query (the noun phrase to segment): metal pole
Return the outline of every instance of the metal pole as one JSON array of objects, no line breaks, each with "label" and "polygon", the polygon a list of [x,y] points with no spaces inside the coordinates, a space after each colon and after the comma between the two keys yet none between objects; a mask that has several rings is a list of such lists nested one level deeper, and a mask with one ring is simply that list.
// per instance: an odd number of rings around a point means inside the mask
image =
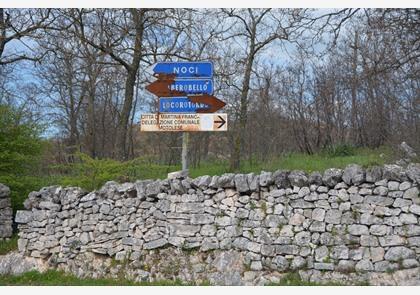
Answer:
[{"label": "metal pole", "polygon": [[183,132],[182,135],[182,156],[181,154],[182,160],[182,171],[184,171],[188,170],[188,149],[189,133],[187,132]]},{"label": "metal pole", "polygon": [[[182,160],[182,171],[188,171],[188,151],[189,133],[187,132],[183,132],[182,137],[182,152],[181,156]],[[188,31],[188,35],[191,39],[191,37],[192,16],[191,9],[188,14],[189,21],[189,25],[187,29]],[[191,52],[192,50],[190,42],[187,42],[187,53],[189,58],[191,56]]]}]

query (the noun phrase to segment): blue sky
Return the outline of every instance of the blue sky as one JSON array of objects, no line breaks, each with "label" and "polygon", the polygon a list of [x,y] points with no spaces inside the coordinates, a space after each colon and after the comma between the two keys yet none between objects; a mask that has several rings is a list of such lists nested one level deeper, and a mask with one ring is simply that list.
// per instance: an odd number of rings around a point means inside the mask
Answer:
[{"label": "blue sky", "polygon": [[[276,41],[264,49],[258,60],[258,64],[269,67],[273,66],[284,66],[289,63],[294,61],[295,45],[282,41]],[[42,82],[36,72],[36,64],[29,62],[19,62],[16,66],[14,73],[17,79],[11,82],[12,86],[18,94],[23,94],[18,92],[21,86],[32,84],[38,84],[38,86],[42,88]],[[6,45],[4,56],[8,56],[16,52],[20,53],[24,52],[30,54],[33,48],[37,46],[35,42],[24,37],[21,41],[15,40]],[[59,131],[56,126],[49,124],[44,136],[50,137]],[[139,118],[141,113],[148,112],[150,111],[147,105],[139,105],[138,103],[136,111],[136,118]],[[141,70],[147,73],[152,81],[153,66],[148,66],[143,63]],[[141,96],[147,99],[152,99],[155,97],[142,88],[140,92]],[[239,52],[243,52],[246,47],[246,43],[240,42],[235,44]],[[322,45],[318,44],[315,48],[318,50],[322,50]],[[38,95],[37,100],[46,100],[46,98]],[[215,64],[215,72],[218,72],[217,64]],[[47,112],[49,111],[46,107],[43,111]],[[218,81],[215,82],[217,86]]]}]

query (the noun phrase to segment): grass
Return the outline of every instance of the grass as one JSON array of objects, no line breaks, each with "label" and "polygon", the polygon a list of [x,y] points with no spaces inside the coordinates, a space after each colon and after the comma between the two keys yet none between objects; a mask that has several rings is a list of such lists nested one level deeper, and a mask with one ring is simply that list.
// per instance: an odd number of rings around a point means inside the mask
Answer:
[{"label": "grass", "polygon": [[[79,278],[73,275],[65,273],[61,271],[53,270],[49,270],[43,273],[32,271],[19,275],[14,276],[10,275],[0,275],[0,286],[78,286],[193,286],[196,284],[190,283],[186,283],[179,280],[172,281],[168,280],[162,280],[154,282],[136,282],[126,279],[107,279],[103,278],[99,279],[85,278]],[[203,284],[208,286],[208,283]]]},{"label": "grass", "polygon": [[[120,162],[112,160],[93,160],[85,156],[82,157],[84,164],[75,164],[67,175],[60,176],[59,172],[55,177],[60,184],[71,185],[75,182],[80,183],[86,187],[91,188],[97,187],[106,180],[129,181],[133,181],[139,179],[163,179],[167,177],[167,173],[180,170],[182,168],[178,165],[158,165],[144,159],[138,158],[128,162]],[[354,149],[353,155],[336,156],[326,152],[322,152],[310,155],[299,153],[292,153],[274,158],[264,162],[252,161],[243,160],[240,172],[245,173],[267,171],[274,171],[279,169],[294,170],[303,170],[307,172],[320,171],[330,168],[343,168],[347,165],[353,163],[358,164],[364,167],[369,167],[375,165],[383,165],[390,157],[391,153],[390,149],[384,147],[376,150],[364,148]],[[194,178],[203,175],[219,175],[230,172],[228,161],[213,161],[209,162],[203,162],[199,167],[190,167],[190,176]],[[92,177],[88,183],[86,176]]]},{"label": "grass", "polygon": [[[183,282],[180,280],[162,280],[154,282],[136,282],[126,279],[107,279],[103,278],[99,279],[85,278],[79,278],[71,274],[64,273],[63,271],[49,270],[43,273],[32,271],[19,275],[0,275],[0,286],[194,286],[197,284]],[[303,281],[298,273],[294,272],[295,273],[289,273],[282,277],[278,283],[270,283],[266,286],[347,286],[336,282],[318,283]],[[360,282],[355,285],[363,286],[368,285],[367,282]],[[205,281],[201,286],[208,286],[209,282]]]},{"label": "grass", "polygon": [[0,241],[0,255],[4,255],[11,251],[16,250],[17,248],[17,242],[18,238],[17,234],[14,234],[7,242],[6,240]]},{"label": "grass", "polygon": [[[282,277],[278,283],[270,283],[266,285],[269,286],[347,286],[347,285],[336,282],[320,283],[311,282],[302,280],[298,272],[292,272],[294,273],[289,273]],[[359,282],[354,285],[363,286],[365,286],[369,284],[366,282]]]},{"label": "grass", "polygon": [[[279,169],[290,170],[302,170],[309,173],[315,171],[323,171],[329,168],[343,168],[349,164],[358,164],[366,168],[377,165],[382,165],[386,163],[390,160],[392,151],[389,148],[384,147],[374,150],[372,149],[362,148],[354,149],[354,155],[334,156],[325,152],[316,153],[311,155],[298,153],[292,153],[271,159],[265,162],[251,161],[243,161],[240,173],[259,173],[262,171],[274,171]],[[191,177],[196,177],[202,175],[218,175],[229,172],[229,163],[220,160],[220,162],[204,163],[199,167],[190,169],[190,173]]]}]

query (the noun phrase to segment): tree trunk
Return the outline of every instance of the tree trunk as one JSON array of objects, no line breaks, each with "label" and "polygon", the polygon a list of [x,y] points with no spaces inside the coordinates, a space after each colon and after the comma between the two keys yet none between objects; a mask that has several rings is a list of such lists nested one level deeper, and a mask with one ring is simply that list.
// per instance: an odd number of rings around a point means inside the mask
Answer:
[{"label": "tree trunk", "polygon": [[358,135],[359,131],[357,120],[357,68],[358,46],[357,40],[358,38],[358,34],[356,30],[355,34],[355,38],[353,47],[352,68],[352,72],[351,95],[351,132],[352,136],[351,137],[351,141],[354,143],[359,143],[360,136]]},{"label": "tree trunk", "polygon": [[133,159],[135,157],[134,150],[134,131],[136,130],[133,130],[135,116],[136,112],[136,108],[138,103],[139,87],[139,81],[137,81],[136,86],[136,94],[133,108],[130,121],[130,125],[129,142],[130,142],[129,149],[129,154],[131,159]]},{"label": "tree trunk", "polygon": [[75,162],[74,154],[77,152],[78,140],[77,119],[77,116],[72,105],[72,109],[70,111],[69,121],[70,133],[68,146],[69,148],[67,151],[68,156],[67,160],[70,164]]},{"label": "tree trunk", "polygon": [[123,107],[122,109],[118,126],[118,134],[117,143],[118,155],[119,159],[124,160],[128,160],[127,138],[128,124],[132,107],[133,102],[134,90],[136,79],[137,72],[139,67],[142,51],[142,44],[144,29],[143,19],[144,17],[144,10],[130,9],[136,29],[136,35],[134,51],[133,55],[133,59],[130,65],[127,69],[127,76],[125,84],[125,91]]},{"label": "tree trunk", "polygon": [[0,59],[2,55],[5,47],[6,31],[6,26],[4,16],[4,9],[2,8],[0,8]]},{"label": "tree trunk", "polygon": [[232,171],[238,171],[240,167],[240,160],[246,128],[248,107],[248,96],[250,85],[250,81],[255,52],[255,41],[253,37],[250,44],[250,51],[247,60],[245,69],[243,86],[242,88],[240,102],[239,125],[238,129],[234,136],[234,146],[233,153],[231,158],[230,169]]},{"label": "tree trunk", "polygon": [[120,117],[119,123],[118,134],[118,138],[117,142],[119,153],[119,160],[125,160],[128,158],[127,141],[127,133],[129,117],[131,110],[133,101],[134,87],[136,72],[131,70],[127,73],[127,77],[125,85],[125,93],[123,106]]},{"label": "tree trunk", "polygon": [[95,121],[95,112],[94,105],[95,101],[96,85],[96,77],[97,77],[96,73],[92,75],[92,71],[90,71],[90,80],[88,94],[87,117],[87,136],[86,140],[88,152],[92,158],[96,158],[96,142]]}]

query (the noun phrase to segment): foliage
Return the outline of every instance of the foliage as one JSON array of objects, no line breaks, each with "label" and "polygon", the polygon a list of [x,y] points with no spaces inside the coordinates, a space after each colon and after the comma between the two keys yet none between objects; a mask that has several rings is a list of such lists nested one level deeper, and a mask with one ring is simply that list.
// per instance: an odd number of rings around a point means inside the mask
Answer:
[{"label": "foliage", "polygon": [[100,188],[105,182],[113,180],[115,181],[122,182],[134,181],[140,179],[150,179],[165,178],[167,173],[171,171],[171,167],[169,166],[152,164],[146,159],[140,157],[130,161],[122,162],[111,159],[94,159],[83,153],[79,153],[75,156],[79,158],[78,162],[72,164],[62,165],[58,165],[51,167],[50,172],[57,180],[57,184],[65,186],[79,186],[88,190],[94,190]]},{"label": "foliage", "polygon": [[108,279],[103,278],[99,279],[85,278],[79,278],[73,275],[64,273],[65,272],[54,270],[49,270],[43,273],[40,273],[36,271],[32,271],[19,275],[0,275],[0,286],[24,285],[37,286],[192,286],[196,284],[183,282],[180,280],[169,281],[171,280],[162,280],[154,282],[136,282],[126,279]]},{"label": "foliage", "polygon": [[28,176],[37,174],[37,167],[41,158],[41,152],[46,144],[39,136],[41,130],[39,126],[30,122],[24,122],[21,115],[16,109],[4,105],[0,105],[0,183],[3,183],[10,187],[11,191],[12,205],[15,210],[21,207],[23,201],[31,190],[39,189],[47,182],[42,178]]},{"label": "foliage", "polygon": [[0,255],[4,255],[7,254],[7,253],[17,249],[17,243],[18,237],[15,233],[9,240],[6,240],[0,241]]},{"label": "foliage", "polygon": [[322,151],[322,153],[330,157],[338,157],[351,156],[355,155],[355,147],[352,145],[343,143],[343,144],[332,145],[325,147]]},{"label": "foliage", "polygon": [[38,161],[42,150],[42,142],[39,137],[40,131],[39,126],[27,122],[23,122],[21,116],[18,111],[8,106],[0,105],[0,175],[11,174],[18,175],[26,173],[32,169],[34,164]]}]

